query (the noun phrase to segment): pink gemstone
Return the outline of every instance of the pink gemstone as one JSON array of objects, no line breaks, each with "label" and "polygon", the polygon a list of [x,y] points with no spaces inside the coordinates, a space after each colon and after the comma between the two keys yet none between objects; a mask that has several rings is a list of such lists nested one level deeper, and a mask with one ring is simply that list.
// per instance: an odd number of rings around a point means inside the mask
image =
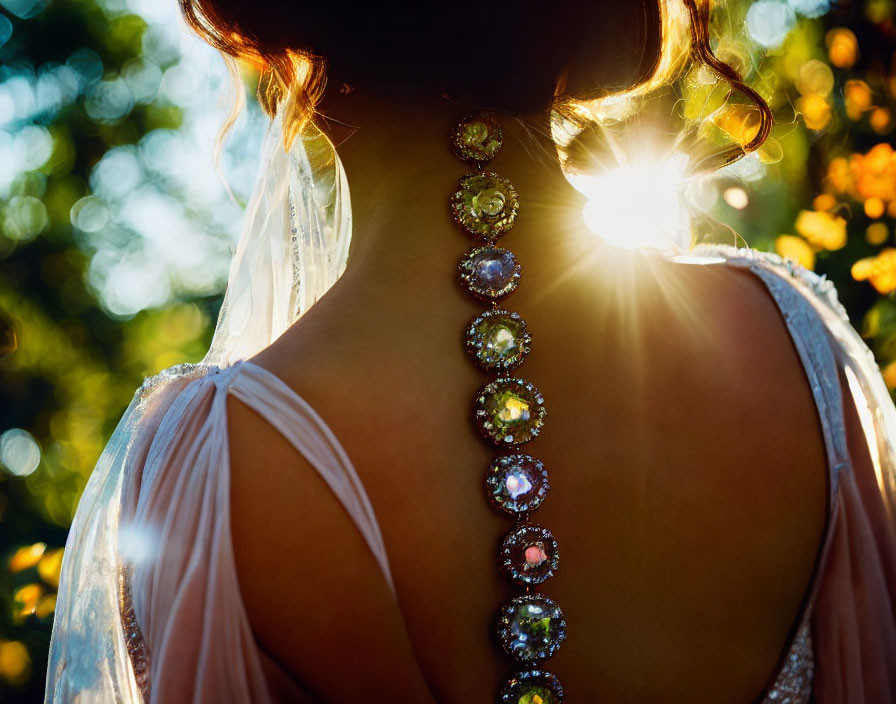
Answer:
[{"label": "pink gemstone", "polygon": [[533,569],[538,567],[547,560],[547,555],[542,544],[538,544],[529,546],[524,550],[526,564],[524,569]]}]

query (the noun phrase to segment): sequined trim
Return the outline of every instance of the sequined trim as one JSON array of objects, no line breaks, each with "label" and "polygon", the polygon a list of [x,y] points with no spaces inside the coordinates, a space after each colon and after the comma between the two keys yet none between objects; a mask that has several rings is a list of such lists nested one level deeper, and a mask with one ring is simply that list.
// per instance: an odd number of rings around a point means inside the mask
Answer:
[{"label": "sequined trim", "polygon": [[150,663],[148,649],[134,611],[131,586],[133,567],[120,563],[118,572],[119,592],[119,605],[126,646],[134,675],[135,681],[144,701],[149,701],[150,685],[149,679]]},{"label": "sequined trim", "polygon": [[813,645],[810,626],[811,609],[807,609],[793,642],[775,682],[763,700],[762,704],[806,704],[810,701],[814,674],[814,666]]},{"label": "sequined trim", "polygon": [[197,376],[210,375],[221,372],[222,368],[217,365],[199,362],[201,363],[183,363],[175,365],[160,372],[152,376],[145,378],[141,385],[137,390],[135,395],[141,402],[145,400],[149,393],[156,387],[162,383],[188,376]]}]

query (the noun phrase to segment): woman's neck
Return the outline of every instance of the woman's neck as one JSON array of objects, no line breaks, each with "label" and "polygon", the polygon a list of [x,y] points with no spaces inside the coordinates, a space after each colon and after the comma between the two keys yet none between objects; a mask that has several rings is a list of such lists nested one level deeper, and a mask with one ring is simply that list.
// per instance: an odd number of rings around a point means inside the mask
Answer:
[{"label": "woman's neck", "polygon": [[[382,285],[396,292],[398,282],[420,287],[439,277],[476,242],[452,223],[447,204],[461,176],[472,170],[455,157],[449,145],[449,130],[469,110],[441,96],[423,97],[379,91],[333,92],[319,108],[317,122],[333,141],[346,170],[351,192],[353,219],[353,237],[345,278],[366,289]],[[541,266],[562,268],[564,261],[573,262],[583,246],[598,246],[594,237],[586,232],[581,216],[584,200],[564,179],[550,134],[549,111],[521,119],[498,115],[504,134],[504,146],[488,168],[511,180],[520,198],[519,223],[500,241],[524,260],[537,260]]]}]

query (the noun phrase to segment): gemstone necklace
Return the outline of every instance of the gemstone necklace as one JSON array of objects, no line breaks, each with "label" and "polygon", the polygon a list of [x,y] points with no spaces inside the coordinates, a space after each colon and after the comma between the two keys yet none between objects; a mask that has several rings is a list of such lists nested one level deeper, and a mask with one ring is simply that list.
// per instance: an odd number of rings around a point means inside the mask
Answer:
[{"label": "gemstone necklace", "polygon": [[476,394],[473,409],[475,424],[482,436],[496,447],[498,453],[485,474],[485,491],[492,506],[513,520],[513,526],[501,543],[498,556],[500,570],[523,592],[501,607],[497,625],[497,636],[503,649],[516,661],[517,672],[504,684],[497,698],[501,704],[557,704],[563,701],[563,689],[557,677],[541,669],[542,664],[556,652],[566,635],[566,623],[559,605],[536,589],[556,572],[559,558],[556,540],[548,530],[531,522],[531,515],[543,501],[549,489],[547,471],[541,461],[518,450],[541,432],[546,415],[543,398],[537,387],[514,373],[529,354],[531,337],[520,314],[500,308],[499,302],[517,289],[522,269],[511,251],[496,246],[497,241],[513,227],[519,211],[518,195],[509,181],[484,168],[502,148],[502,129],[492,115],[480,112],[463,118],[451,133],[451,144],[456,155],[475,170],[462,178],[449,204],[456,224],[480,242],[459,263],[460,278],[470,294],[492,307],[475,317],[465,331],[465,348],[476,363],[492,377]]}]

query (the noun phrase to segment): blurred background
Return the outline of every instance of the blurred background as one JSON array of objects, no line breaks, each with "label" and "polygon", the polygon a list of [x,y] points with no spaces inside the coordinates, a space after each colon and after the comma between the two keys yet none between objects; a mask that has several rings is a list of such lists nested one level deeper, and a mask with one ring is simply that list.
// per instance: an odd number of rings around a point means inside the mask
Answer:
[{"label": "blurred background", "polygon": [[[251,98],[256,78],[251,67],[242,67],[243,88],[250,96],[214,167],[215,138],[231,107],[233,85],[220,56],[188,33],[176,13],[174,0],[0,0],[0,702],[40,702],[62,550],[78,497],[106,441],[143,378],[177,363],[198,361],[207,349],[252,181],[266,119]],[[765,150],[726,169],[700,191],[698,208],[715,223],[715,237],[734,244],[733,231],[754,248],[775,251],[833,280],[853,322],[872,347],[890,389],[896,388],[896,163],[896,30],[893,0],[727,0],[716,50],[739,67],[775,110],[777,124]],[[696,69],[676,84],[680,113],[706,114],[708,105],[725,102],[725,89]],[[739,127],[730,115],[717,124],[736,137]]]}]

